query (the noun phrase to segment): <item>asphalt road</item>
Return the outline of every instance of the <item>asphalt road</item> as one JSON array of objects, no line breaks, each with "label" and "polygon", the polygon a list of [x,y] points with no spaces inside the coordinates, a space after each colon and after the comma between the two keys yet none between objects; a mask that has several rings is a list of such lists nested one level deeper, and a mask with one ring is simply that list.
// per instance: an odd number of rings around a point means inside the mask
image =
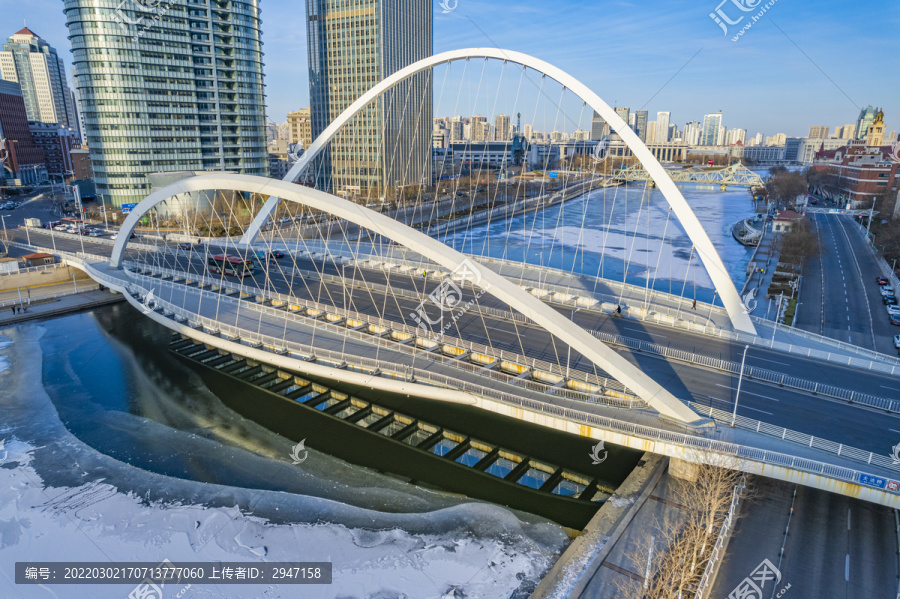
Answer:
[{"label": "asphalt road", "polygon": [[900,333],[900,327],[891,326],[875,280],[881,273],[873,253],[857,230],[858,226],[849,216],[813,212],[813,222],[817,232],[821,249],[820,256],[810,260],[801,291],[801,299],[796,326],[815,333],[892,355],[898,352],[893,346],[892,336]]},{"label": "asphalt road", "polygon": [[710,595],[713,599],[725,598],[767,558],[782,573],[780,582],[769,581],[763,590],[766,599],[790,584],[783,597],[845,599],[896,599],[898,592],[898,535],[895,511],[886,507],[802,486],[756,476],[751,486],[751,497],[741,505],[741,514]]}]

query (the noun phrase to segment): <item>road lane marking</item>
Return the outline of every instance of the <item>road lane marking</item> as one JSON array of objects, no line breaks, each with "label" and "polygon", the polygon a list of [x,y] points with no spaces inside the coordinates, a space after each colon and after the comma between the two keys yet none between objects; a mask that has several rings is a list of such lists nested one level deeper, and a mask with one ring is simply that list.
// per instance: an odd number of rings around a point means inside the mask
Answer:
[{"label": "road lane marking", "polygon": [[750,410],[762,413],[768,415],[772,416],[773,414],[770,412],[765,411],[746,406],[741,406],[741,410],[742,409]]},{"label": "road lane marking", "polygon": [[848,508],[847,517],[847,530],[850,531],[851,529],[851,510],[852,509]]},{"label": "road lane marking", "polygon": [[[780,400],[773,398],[761,395],[751,392],[747,391],[743,391],[742,394],[754,396],[773,401],[779,402]],[[735,390],[735,388],[721,384],[717,384],[717,386],[725,388],[732,390]]]},{"label": "road lane marking", "polygon": [[845,581],[849,582],[850,561],[850,557],[848,553],[846,556],[845,565]]},{"label": "road lane marking", "polygon": [[759,357],[750,355],[747,359],[752,359],[773,363],[783,365],[783,362],[777,361],[772,360]]},{"label": "road lane marking", "polygon": [[900,389],[898,389],[881,385],[880,387],[883,388],[896,391],[900,391]]}]

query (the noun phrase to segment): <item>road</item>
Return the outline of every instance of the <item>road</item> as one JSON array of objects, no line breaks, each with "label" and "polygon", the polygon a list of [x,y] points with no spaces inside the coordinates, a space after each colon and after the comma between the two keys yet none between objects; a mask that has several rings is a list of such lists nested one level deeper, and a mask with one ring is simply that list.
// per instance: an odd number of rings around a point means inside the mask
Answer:
[{"label": "road", "polygon": [[[781,571],[780,584],[767,583],[763,597],[772,597],[772,591],[791,586],[784,596],[797,598],[816,597],[835,599],[896,599],[898,592],[898,537],[896,511],[882,506],[823,491],[756,476],[752,481],[750,498],[742,503],[741,513],[714,585],[709,596],[716,599],[726,597],[766,558]],[[779,557],[784,543],[784,556]]]},{"label": "road", "polygon": [[892,355],[898,352],[893,346],[892,336],[900,333],[900,328],[891,326],[875,280],[881,273],[874,255],[858,231],[858,226],[850,216],[821,213],[811,213],[821,249],[820,255],[810,259],[801,289],[801,302],[798,308],[796,327],[815,333]]}]

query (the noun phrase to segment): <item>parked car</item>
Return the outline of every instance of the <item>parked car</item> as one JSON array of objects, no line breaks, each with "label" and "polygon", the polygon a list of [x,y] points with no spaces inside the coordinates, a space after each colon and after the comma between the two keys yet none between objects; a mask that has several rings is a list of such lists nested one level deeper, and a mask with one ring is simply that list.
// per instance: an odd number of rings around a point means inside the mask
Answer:
[{"label": "parked car", "polygon": [[893,294],[894,290],[892,286],[888,285],[884,285],[880,287],[880,292],[882,295]]},{"label": "parked car", "polygon": [[890,318],[890,322],[891,324],[896,326],[900,326],[900,315],[891,315]]},{"label": "parked car", "polygon": [[889,282],[887,278],[881,276],[877,276],[876,279],[876,283],[881,286],[885,286],[889,284]]},{"label": "parked car", "polygon": [[893,339],[894,345],[895,348],[900,349],[900,335],[895,335]]},{"label": "parked car", "polygon": [[884,305],[896,305],[897,303],[896,297],[892,295],[885,295],[882,299]]},{"label": "parked car", "polygon": [[52,228],[57,231],[68,231],[68,227],[64,225],[58,225]]},{"label": "parked car", "polygon": [[894,314],[900,314],[900,306],[894,305],[888,305],[886,308],[887,312],[889,315]]}]

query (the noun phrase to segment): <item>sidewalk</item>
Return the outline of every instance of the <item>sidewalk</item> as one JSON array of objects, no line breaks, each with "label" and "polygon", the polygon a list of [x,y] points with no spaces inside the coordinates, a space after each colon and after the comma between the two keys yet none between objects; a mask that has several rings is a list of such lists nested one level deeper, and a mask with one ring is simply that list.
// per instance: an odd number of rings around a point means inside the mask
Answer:
[{"label": "sidewalk", "polygon": [[[755,291],[756,304],[751,314],[758,317],[773,320],[777,317],[773,309],[774,303],[767,300],[766,295],[773,278],[778,262],[779,253],[775,245],[775,234],[767,229],[760,242],[754,260],[756,267],[749,275],[744,294],[745,298],[750,293]],[[764,268],[764,272],[760,273],[760,268]]]}]

